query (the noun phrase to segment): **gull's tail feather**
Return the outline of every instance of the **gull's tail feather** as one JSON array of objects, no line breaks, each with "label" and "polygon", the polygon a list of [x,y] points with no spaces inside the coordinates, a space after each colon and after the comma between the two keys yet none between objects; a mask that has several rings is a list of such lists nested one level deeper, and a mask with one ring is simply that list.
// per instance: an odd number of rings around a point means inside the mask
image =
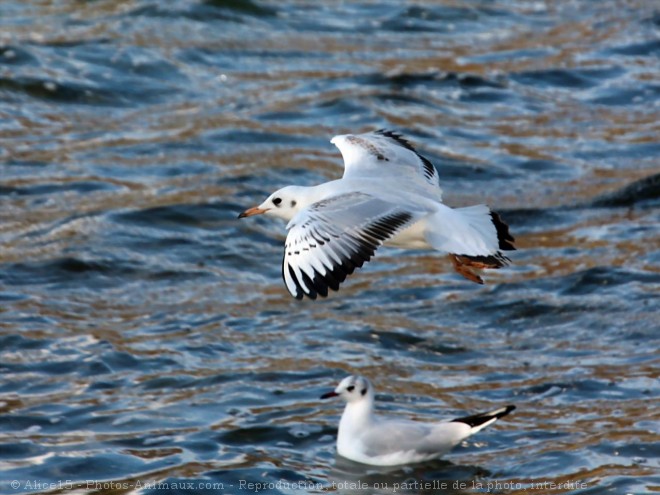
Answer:
[{"label": "gull's tail feather", "polygon": [[451,259],[457,272],[469,280],[480,284],[484,281],[471,269],[496,269],[507,265],[510,260],[502,254],[500,250],[515,250],[514,239],[510,233],[508,226],[497,213],[492,211],[485,205],[478,205],[462,208],[453,209],[443,205],[432,217],[431,222],[433,228],[427,230],[425,236],[428,242],[436,249],[450,253]]},{"label": "gull's tail feather", "polygon": [[499,245],[499,249],[504,250],[516,250],[516,247],[512,244],[515,242],[515,238],[510,234],[509,230],[509,226],[503,221],[498,213],[491,210],[490,212],[491,220],[496,229],[498,240]]},{"label": "gull's tail feather", "polygon": [[471,427],[471,435],[486,427],[501,418],[507,415],[517,407],[513,405],[507,405],[505,407],[492,411],[455,419],[451,422],[457,422],[466,424]]}]

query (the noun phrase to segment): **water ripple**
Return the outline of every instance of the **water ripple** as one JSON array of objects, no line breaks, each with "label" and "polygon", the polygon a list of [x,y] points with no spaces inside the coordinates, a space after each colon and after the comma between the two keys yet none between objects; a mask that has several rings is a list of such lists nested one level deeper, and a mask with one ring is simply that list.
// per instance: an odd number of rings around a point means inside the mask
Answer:
[{"label": "water ripple", "polygon": [[[473,2],[468,5],[376,1],[347,3],[193,0],[174,3],[131,1],[4,3],[0,51],[0,446],[1,490],[13,493],[45,492],[34,483],[73,483],[55,491],[144,492],[237,492],[259,482],[263,493],[292,493],[291,483],[307,483],[307,492],[364,493],[363,482],[375,493],[420,493],[411,482],[448,482],[442,493],[528,493],[533,482],[568,483],[552,493],[644,493],[656,485],[657,427],[650,412],[658,395],[657,337],[658,249],[658,14],[648,2]],[[385,249],[329,299],[313,303],[291,300],[279,278],[285,225],[262,217],[238,222],[236,215],[286,184],[315,184],[342,176],[341,158],[329,140],[335,134],[383,128],[399,129],[437,166],[448,205],[487,203],[509,223],[519,245],[510,268],[487,273],[484,287],[461,281],[441,255]],[[346,373],[368,374],[377,386],[380,406],[387,414],[430,421],[510,403],[519,406],[514,414],[459,446],[446,460],[397,469],[368,469],[335,456],[334,440],[342,405],[316,399]]]}]

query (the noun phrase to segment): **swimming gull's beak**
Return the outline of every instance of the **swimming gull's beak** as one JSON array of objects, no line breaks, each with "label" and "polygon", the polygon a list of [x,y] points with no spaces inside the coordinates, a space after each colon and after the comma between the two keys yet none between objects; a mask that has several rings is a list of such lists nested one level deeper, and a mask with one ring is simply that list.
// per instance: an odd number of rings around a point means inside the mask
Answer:
[{"label": "swimming gull's beak", "polygon": [[246,210],[240,214],[238,216],[239,219],[265,213],[270,209],[266,208],[253,207]]},{"label": "swimming gull's beak", "polygon": [[321,399],[325,399],[338,396],[340,394],[337,394],[334,390],[324,394],[319,398]]}]

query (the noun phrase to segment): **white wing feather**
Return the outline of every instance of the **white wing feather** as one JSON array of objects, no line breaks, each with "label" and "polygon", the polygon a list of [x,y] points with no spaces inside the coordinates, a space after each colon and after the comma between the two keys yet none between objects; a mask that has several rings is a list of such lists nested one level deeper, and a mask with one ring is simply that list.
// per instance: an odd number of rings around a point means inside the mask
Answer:
[{"label": "white wing feather", "polygon": [[283,278],[288,289],[293,296],[300,299],[304,296],[314,299],[319,295],[326,297],[329,289],[338,290],[339,285],[358,267],[369,261],[379,246],[388,239],[417,221],[424,214],[382,200],[365,193],[353,192],[332,197],[313,204],[299,212],[287,225],[289,231],[286,241],[282,269]]},{"label": "white wing feather", "polygon": [[392,131],[381,130],[373,132],[355,135],[350,134],[335,136],[331,141],[340,151],[344,160],[344,178],[388,178],[404,183],[408,181],[413,184],[421,191],[439,201],[442,195],[437,171],[430,161],[421,155],[400,135]]}]

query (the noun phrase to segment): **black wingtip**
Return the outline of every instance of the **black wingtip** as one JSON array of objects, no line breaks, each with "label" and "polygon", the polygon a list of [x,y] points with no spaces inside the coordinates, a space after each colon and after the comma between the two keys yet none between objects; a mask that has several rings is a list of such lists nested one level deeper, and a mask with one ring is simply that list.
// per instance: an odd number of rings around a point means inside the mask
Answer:
[{"label": "black wingtip", "polygon": [[452,422],[457,422],[464,423],[473,428],[477,427],[494,419],[499,419],[509,414],[516,409],[516,405],[509,405],[497,410],[473,415],[452,420]]},{"label": "black wingtip", "polygon": [[514,405],[507,405],[504,409],[503,411],[496,415],[494,416],[498,419],[502,418],[502,417],[506,416],[516,409],[516,406]]},{"label": "black wingtip", "polygon": [[378,129],[375,133],[391,139],[401,146],[415,153],[420,159],[424,167],[424,173],[427,179],[431,179],[435,176],[437,172],[433,164],[425,157],[418,153],[416,149],[411,144],[402,134],[396,131],[385,129]]},{"label": "black wingtip", "polygon": [[417,152],[407,139],[404,138],[402,134],[396,131],[382,128],[375,131],[375,133],[389,138],[397,142],[401,146],[415,152]]}]

